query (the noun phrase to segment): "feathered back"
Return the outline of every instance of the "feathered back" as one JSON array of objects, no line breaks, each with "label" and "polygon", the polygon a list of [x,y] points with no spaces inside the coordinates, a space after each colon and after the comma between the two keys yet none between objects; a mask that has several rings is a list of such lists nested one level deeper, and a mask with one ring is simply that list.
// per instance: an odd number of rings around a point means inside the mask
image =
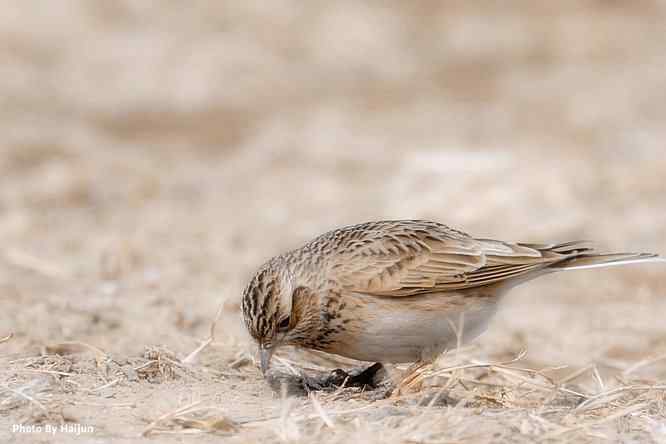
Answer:
[{"label": "feathered back", "polygon": [[659,259],[657,255],[629,253],[602,255],[596,254],[587,242],[578,241],[556,244],[511,243],[488,239],[478,239],[439,223],[418,220],[372,222],[346,227],[326,233],[294,252],[300,259],[294,262],[302,262],[303,256],[316,257],[322,275],[347,290],[381,296],[407,296],[425,293],[459,290],[500,283],[512,286],[551,271],[596,266],[604,266]]}]

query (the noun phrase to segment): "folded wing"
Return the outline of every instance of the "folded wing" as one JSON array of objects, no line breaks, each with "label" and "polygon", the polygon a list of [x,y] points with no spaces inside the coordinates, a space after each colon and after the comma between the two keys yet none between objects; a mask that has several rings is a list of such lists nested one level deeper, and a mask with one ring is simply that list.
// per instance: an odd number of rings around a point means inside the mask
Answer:
[{"label": "folded wing", "polygon": [[465,289],[517,279],[525,279],[530,274],[590,250],[583,242],[572,242],[556,245],[534,244],[514,244],[488,239],[476,239],[440,224],[424,227],[412,224],[404,226],[398,225],[387,230],[385,226],[381,234],[370,234],[371,238],[362,240],[362,245],[350,251],[348,255],[339,255],[332,268],[336,281],[351,291],[384,296],[406,296],[425,293]]}]

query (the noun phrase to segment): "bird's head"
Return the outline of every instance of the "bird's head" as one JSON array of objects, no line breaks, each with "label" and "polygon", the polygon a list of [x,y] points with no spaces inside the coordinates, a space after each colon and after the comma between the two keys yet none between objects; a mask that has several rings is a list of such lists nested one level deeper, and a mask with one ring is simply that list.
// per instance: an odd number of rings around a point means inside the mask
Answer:
[{"label": "bird's head", "polygon": [[299,315],[295,300],[304,287],[295,287],[293,278],[287,267],[272,263],[268,263],[257,272],[246,287],[242,297],[241,306],[244,322],[250,334],[258,344],[260,353],[261,369],[264,374],[268,370],[272,354],[278,346],[294,342],[298,333]]}]

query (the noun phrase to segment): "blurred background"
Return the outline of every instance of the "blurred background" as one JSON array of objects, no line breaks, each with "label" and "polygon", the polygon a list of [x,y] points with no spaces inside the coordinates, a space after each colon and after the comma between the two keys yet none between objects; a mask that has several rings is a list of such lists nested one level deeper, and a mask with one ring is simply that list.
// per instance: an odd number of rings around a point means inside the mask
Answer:
[{"label": "blurred background", "polygon": [[[264,260],[334,227],[376,219],[427,217],[477,235],[515,241],[596,240],[603,249],[666,252],[666,74],[666,3],[658,1],[467,2],[463,1],[209,2],[75,0],[64,2],[9,2],[0,6],[0,335],[15,334],[4,350],[24,352],[55,340],[83,340],[109,351],[139,354],[146,344],[164,343],[180,352],[191,350],[204,335],[220,301],[225,301],[226,316],[218,328],[221,355],[232,355],[247,342],[238,321],[237,303],[246,280]],[[666,347],[663,314],[666,310],[664,267],[648,265],[550,276],[516,290],[480,345],[491,356],[529,346],[531,358],[547,363],[584,364],[590,360],[633,359]]]}]

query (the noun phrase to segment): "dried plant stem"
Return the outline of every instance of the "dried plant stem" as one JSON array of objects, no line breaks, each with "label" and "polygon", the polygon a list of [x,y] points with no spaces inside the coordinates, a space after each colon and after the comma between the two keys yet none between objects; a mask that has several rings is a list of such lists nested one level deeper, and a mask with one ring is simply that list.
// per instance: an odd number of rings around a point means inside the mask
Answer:
[{"label": "dried plant stem", "polygon": [[76,376],[76,374],[75,373],[71,373],[59,371],[50,370],[32,369],[17,369],[12,371],[16,372],[27,373],[49,374],[53,375],[69,377]]},{"label": "dried plant stem", "polygon": [[215,329],[222,312],[224,304],[222,302],[219,306],[214,319],[211,324],[209,333],[209,337],[204,341],[193,351],[180,362],[186,364],[190,364],[194,362],[199,354],[214,341],[215,337]]},{"label": "dried plant stem", "polygon": [[164,414],[152,422],[146,427],[142,433],[142,436],[148,436],[160,423],[164,421],[189,412],[202,403],[203,401],[199,400],[179,408],[173,411]]},{"label": "dried plant stem", "polygon": [[548,440],[563,434],[600,425],[641,410],[647,407],[649,403],[640,403],[626,408],[598,420],[578,425],[577,426],[560,429],[546,434],[541,438],[544,440]]},{"label": "dried plant stem", "polygon": [[648,366],[666,359],[666,353],[654,357],[642,360],[629,367],[622,372],[622,376],[627,376],[644,367]]},{"label": "dried plant stem", "polygon": [[597,408],[601,405],[607,404],[611,401],[617,398],[618,395],[624,392],[631,391],[666,390],[666,385],[654,385],[652,386],[640,385],[624,386],[605,391],[590,397],[575,408],[574,411],[580,411],[589,410],[593,408]]},{"label": "dried plant stem", "polygon": [[120,382],[120,378],[117,378],[101,386],[88,390],[88,392],[92,393],[100,391],[113,386]]},{"label": "dried plant stem", "polygon": [[323,408],[321,404],[314,393],[310,393],[309,397],[311,402],[317,413],[324,423],[329,428],[334,428],[334,424],[332,420]]},{"label": "dried plant stem", "polygon": [[14,389],[5,384],[0,385],[0,389],[2,389],[10,392],[17,396],[22,398],[28,401],[36,406],[45,413],[47,411],[46,407],[41,403],[32,397],[20,390]]},{"label": "dried plant stem", "polygon": [[37,273],[50,278],[59,279],[65,279],[69,277],[69,273],[65,270],[54,263],[38,257],[24,251],[14,248],[5,251],[5,259],[14,266]]}]

